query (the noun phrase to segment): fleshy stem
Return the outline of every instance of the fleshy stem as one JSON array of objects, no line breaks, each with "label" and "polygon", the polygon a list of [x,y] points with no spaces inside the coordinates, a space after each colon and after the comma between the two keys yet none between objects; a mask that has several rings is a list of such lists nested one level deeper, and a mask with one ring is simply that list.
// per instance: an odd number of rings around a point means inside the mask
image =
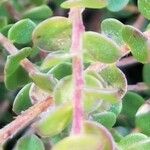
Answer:
[{"label": "fleshy stem", "polygon": [[84,81],[83,62],[83,58],[82,54],[83,46],[82,47],[83,39],[84,27],[82,17],[82,11],[84,10],[77,8],[72,8],[70,11],[69,16],[72,21],[73,26],[72,35],[72,43],[70,52],[74,55],[73,59],[72,59],[73,77],[74,88],[73,99],[73,119],[72,130],[72,134],[78,134],[82,132],[83,128],[84,111],[83,100],[83,95]]}]

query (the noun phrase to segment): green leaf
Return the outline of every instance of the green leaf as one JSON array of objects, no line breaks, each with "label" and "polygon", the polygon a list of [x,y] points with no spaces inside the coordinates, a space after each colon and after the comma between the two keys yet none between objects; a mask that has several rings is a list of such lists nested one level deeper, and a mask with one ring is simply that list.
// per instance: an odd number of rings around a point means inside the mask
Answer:
[{"label": "green leaf", "polygon": [[109,66],[105,68],[100,71],[99,74],[103,79],[106,85],[106,86],[111,87],[118,90],[118,94],[117,95],[118,99],[121,99],[125,94],[127,90],[127,81],[125,77],[125,76],[121,70],[114,65],[107,65]]},{"label": "green leaf", "polygon": [[144,100],[140,95],[133,92],[127,92],[125,96],[125,98],[124,96],[122,103],[123,101],[123,108],[121,114],[121,115],[126,116],[127,119],[130,124],[133,125],[135,124],[135,115],[137,111],[142,104],[144,104]]},{"label": "green leaf", "polygon": [[85,32],[84,35],[84,59],[88,62],[96,62],[98,61],[104,63],[112,63],[116,62],[120,57],[121,59],[122,54],[119,47],[118,47],[116,43],[115,43],[110,39],[98,33],[93,32],[89,31],[91,32]]},{"label": "green leaf", "polygon": [[121,102],[111,105],[109,111],[113,113],[117,116],[119,115],[122,109],[122,100]]},{"label": "green leaf", "polygon": [[89,135],[74,135],[70,136],[66,138],[65,138],[56,144],[52,149],[53,150],[100,150],[98,149],[102,146],[100,142],[98,137],[97,136]]},{"label": "green leaf", "polygon": [[8,32],[9,30],[13,25],[14,24],[9,24],[7,25],[0,30],[0,31],[3,35],[7,37],[8,36]]},{"label": "green leaf", "polygon": [[35,124],[35,129],[40,136],[45,137],[51,137],[60,133],[66,128],[71,121],[72,117],[72,105],[69,103],[62,105],[58,107],[54,110],[54,109],[50,112],[41,120]]},{"label": "green leaf", "polygon": [[63,53],[59,51],[55,52],[53,52],[47,55],[47,56],[42,63],[41,68],[42,69],[48,69],[56,65],[60,64],[60,63],[69,59],[72,57],[71,54],[67,53]]},{"label": "green leaf", "polygon": [[72,25],[69,19],[64,17],[53,17],[51,18],[46,20],[40,23],[35,29],[33,33],[33,37],[32,37],[34,45],[38,47],[43,50],[52,51],[59,51],[57,50],[69,51],[71,44],[71,29]]},{"label": "green leaf", "polygon": [[149,136],[150,134],[150,127],[149,129],[150,123],[150,105],[148,101],[147,103],[146,103],[140,107],[136,114],[136,126],[140,131],[141,132]]},{"label": "green leaf", "polygon": [[122,32],[123,39],[125,43],[129,46],[133,55],[139,62],[144,63],[148,63],[150,60],[149,61],[150,54],[149,50],[150,51],[148,39],[144,36],[144,34],[137,29],[131,26],[127,25],[128,26],[125,26]]},{"label": "green leaf", "polygon": [[99,145],[101,145],[103,149],[104,150],[113,150],[115,147],[113,139],[110,132],[103,126],[100,124],[94,123],[96,122],[89,121],[85,121],[84,124],[84,134],[90,135],[97,136],[97,137],[99,140]]},{"label": "green leaf", "polygon": [[12,110],[17,114],[19,114],[23,111],[30,107],[32,105],[31,102],[29,95],[29,91],[31,86],[31,83],[30,83],[26,85],[20,90],[15,98],[13,105],[13,106]]},{"label": "green leaf", "polygon": [[103,34],[104,34],[109,38],[116,42],[116,43],[121,46],[125,43],[124,42],[122,38],[122,30],[124,26],[124,24],[123,24],[119,21],[116,19],[112,18],[108,18],[108,19],[103,20],[101,24],[101,29]]},{"label": "green leaf", "polygon": [[8,22],[7,17],[2,17],[4,16],[0,17],[0,30],[7,25]]},{"label": "green leaf", "polygon": [[40,5],[42,6],[35,7],[30,9],[25,12],[24,11],[23,18],[29,18],[34,21],[35,20],[40,20],[41,21],[46,19],[50,17],[51,15],[52,17],[52,10],[46,5]]},{"label": "green leaf", "polygon": [[75,7],[80,8],[93,8],[97,9],[98,8],[102,8],[106,7],[107,3],[107,0],[96,0],[90,1],[92,0],[70,0],[63,2],[61,5],[62,8],[66,8],[67,9]]},{"label": "green leaf", "polygon": [[35,135],[31,134],[32,135],[26,135],[19,139],[16,145],[14,150],[45,150],[43,142]]},{"label": "green leaf", "polygon": [[130,147],[130,146],[136,144],[134,143],[139,143],[139,142],[144,140],[147,139],[147,136],[143,134],[139,133],[134,133],[130,134],[126,136],[123,138],[122,139],[119,143],[119,146],[124,150],[125,150]]},{"label": "green leaf", "polygon": [[48,2],[48,0],[31,0],[32,3],[38,5],[40,5],[44,4]]},{"label": "green leaf", "polygon": [[127,4],[128,4],[129,0],[116,0],[118,1],[114,0],[108,0],[108,6],[107,7],[110,11],[115,12],[122,10]]},{"label": "green leaf", "polygon": [[19,21],[13,25],[10,29],[8,33],[8,37],[13,43],[22,44],[27,44],[31,42],[32,34],[33,31],[36,26],[34,22],[33,22],[29,19],[23,19]]},{"label": "green leaf", "polygon": [[92,115],[93,120],[101,124],[107,128],[112,128],[114,125],[116,121],[116,115],[114,113],[110,112],[104,112],[100,113],[97,113]]},{"label": "green leaf", "polygon": [[57,81],[52,75],[39,72],[34,72],[36,73],[33,73],[29,75],[30,77],[37,86],[44,90],[48,92],[52,92],[54,87],[55,87],[55,86],[57,82]]},{"label": "green leaf", "polygon": [[149,87],[150,85],[150,77],[149,79],[150,75],[150,63],[146,64],[144,64],[143,71],[143,80]]},{"label": "green leaf", "polygon": [[67,62],[63,62],[65,63],[61,63],[53,67],[48,73],[49,74],[53,74],[53,76],[59,80],[66,76],[73,74],[72,73],[72,67],[71,63]]},{"label": "green leaf", "polygon": [[[73,85],[72,76],[67,76],[63,78],[59,81],[54,90],[54,97],[56,104],[61,104],[72,100],[73,94],[73,89],[74,91]],[[94,110],[101,104],[101,100],[96,97],[99,97],[91,92],[92,93],[90,93],[86,92],[84,93],[85,95],[84,99],[85,103],[85,107],[86,111],[93,111],[94,108]],[[86,87],[95,88],[97,89],[101,87],[101,85],[97,79],[89,75],[85,75],[85,85]]]},{"label": "green leaf", "polygon": [[150,19],[150,8],[149,10],[150,6],[150,1],[148,0],[138,0],[138,8],[142,15],[148,19]]},{"label": "green leaf", "polygon": [[4,81],[5,79],[5,84],[8,89],[12,90],[22,86],[28,83],[30,80],[28,76],[28,74],[20,65],[21,60],[22,60],[27,57],[31,54],[32,50],[30,47],[26,47],[26,48],[21,49],[17,54],[11,55],[8,56],[7,59],[5,66],[4,73],[5,77]]}]

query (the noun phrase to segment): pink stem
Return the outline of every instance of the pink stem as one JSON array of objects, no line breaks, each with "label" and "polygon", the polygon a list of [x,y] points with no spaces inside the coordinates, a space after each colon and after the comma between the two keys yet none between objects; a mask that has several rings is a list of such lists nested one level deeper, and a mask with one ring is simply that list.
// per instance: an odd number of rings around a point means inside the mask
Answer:
[{"label": "pink stem", "polygon": [[72,133],[74,134],[78,134],[82,132],[83,128],[84,111],[83,100],[83,93],[84,83],[83,64],[82,51],[83,47],[82,45],[83,41],[82,38],[83,40],[84,27],[82,19],[82,10],[77,8],[72,8],[70,11],[70,17],[72,21],[73,25],[72,38],[71,52],[74,56],[72,61],[73,75],[74,90],[73,97],[73,105],[74,109],[73,118]]}]

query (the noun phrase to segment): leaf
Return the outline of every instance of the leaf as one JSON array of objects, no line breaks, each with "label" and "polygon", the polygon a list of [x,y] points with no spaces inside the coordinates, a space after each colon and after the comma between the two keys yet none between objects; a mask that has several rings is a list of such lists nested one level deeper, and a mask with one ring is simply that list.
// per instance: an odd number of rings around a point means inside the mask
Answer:
[{"label": "leaf", "polygon": [[11,55],[8,56],[7,59],[5,66],[4,73],[5,77],[4,81],[5,79],[5,84],[8,89],[12,90],[22,86],[28,83],[30,80],[28,76],[28,74],[20,65],[21,60],[22,60],[27,57],[31,54],[32,50],[30,47],[26,47],[26,48],[21,49],[17,54]]},{"label": "leaf", "polygon": [[56,65],[60,64],[60,63],[69,59],[72,57],[71,54],[67,53],[63,53],[59,51],[55,52],[53,52],[47,55],[47,56],[42,63],[41,68],[42,69],[48,69]]},{"label": "leaf", "polygon": [[115,12],[122,10],[127,4],[128,4],[129,0],[116,0],[118,1],[114,0],[108,0],[108,6],[107,7],[110,11]]},{"label": "leaf", "polygon": [[[67,76],[63,78],[59,81],[54,90],[54,97],[56,104],[61,104],[72,100],[73,94],[73,89],[74,91],[73,85],[72,76]],[[101,104],[101,100],[99,99],[97,99],[97,95],[92,94],[92,91],[91,93],[85,92],[84,95],[85,95],[84,99],[85,107],[86,111],[93,111],[94,108],[94,110]],[[93,77],[89,75],[85,75],[85,86],[87,87],[100,88],[101,86],[101,85],[98,80]]]},{"label": "leaf", "polygon": [[54,109],[50,112],[47,114],[46,115],[42,120],[36,123],[34,127],[35,127],[35,129],[40,136],[45,137],[51,137],[60,133],[66,128],[71,121],[72,117],[72,109],[73,109],[71,104],[70,103],[66,103],[66,104],[60,106],[55,109]]},{"label": "leaf", "polygon": [[64,2],[61,4],[62,9],[63,8],[67,8],[67,9],[75,7],[78,8],[94,8],[94,9],[98,8],[102,8],[106,7],[107,3],[107,0],[92,0],[94,1],[88,0],[76,0],[78,1],[73,0],[69,0]]},{"label": "leaf", "polygon": [[150,75],[150,63],[146,64],[144,64],[143,71],[143,80],[149,87],[150,85],[150,77],[149,79]]},{"label": "leaf", "polygon": [[45,150],[43,142],[35,135],[31,134],[32,135],[26,135],[20,138],[17,143],[14,150]]},{"label": "leaf", "polygon": [[109,111],[113,113],[117,116],[121,113],[122,107],[122,100],[121,102],[111,105]]},{"label": "leaf", "polygon": [[37,86],[42,89],[48,92],[52,92],[55,85],[56,85],[57,81],[52,75],[39,72],[34,72],[36,73],[32,73],[29,75],[30,77]]},{"label": "leaf", "polygon": [[127,25],[128,26],[125,26],[122,32],[122,36],[125,43],[130,47],[131,51],[131,52],[136,59],[140,62],[143,63],[147,63],[149,62],[150,52],[149,43],[148,39],[144,36],[144,34],[137,29],[131,26]]},{"label": "leaf", "polygon": [[100,124],[94,123],[96,122],[89,121],[85,121],[84,124],[84,134],[90,135],[97,136],[98,140],[99,138],[99,144],[103,147],[100,147],[104,150],[113,150],[115,146],[114,143],[113,139],[110,133],[105,127]]},{"label": "leaf", "polygon": [[[104,34],[109,38],[116,42],[116,43],[121,46],[125,43],[124,42],[122,38],[122,30],[124,26],[124,24],[123,24],[119,21],[116,19],[112,18],[108,18],[108,19],[103,20],[101,24],[101,29],[103,34]],[[110,25],[111,23],[111,27]]]},{"label": "leaf", "polygon": [[96,136],[88,135],[71,135],[73,136],[68,136],[70,137],[65,138],[56,144],[52,149],[53,150],[100,150],[102,146],[99,140]]},{"label": "leaf", "polygon": [[138,0],[138,8],[141,13],[145,18],[150,19],[150,8],[149,10],[150,6],[150,1],[148,0]]},{"label": "leaf", "polygon": [[8,22],[7,17],[1,17],[0,15],[0,30],[7,25]]},{"label": "leaf", "polygon": [[85,61],[90,62],[96,62],[98,61],[104,63],[112,63],[116,62],[120,57],[121,59],[122,54],[119,48],[116,43],[115,43],[110,39],[98,33],[93,32],[89,31],[91,32],[85,32],[84,35],[84,57]]},{"label": "leaf", "polygon": [[110,112],[103,112],[101,113],[97,113],[92,115],[93,120],[101,124],[107,128],[112,128],[116,121],[116,115],[114,113]]},{"label": "leaf", "polygon": [[106,87],[114,88],[118,90],[118,94],[117,95],[118,99],[124,98],[123,97],[125,94],[127,90],[127,81],[125,77],[125,76],[121,70],[114,65],[107,65],[109,66],[105,68],[100,71],[99,74],[103,79],[105,81]]},{"label": "leaf", "polygon": [[150,105],[148,101],[147,103],[143,104],[138,110],[136,114],[136,121],[135,119],[136,126],[141,132],[149,136],[150,134],[150,127],[149,129],[150,123]]},{"label": "leaf", "polygon": [[40,5],[42,6],[35,7],[28,10],[23,13],[23,18],[29,18],[34,21],[35,20],[40,20],[41,21],[46,19],[50,17],[51,15],[52,17],[52,10],[46,5]]},{"label": "leaf", "polygon": [[139,133],[132,133],[128,135],[123,138],[122,139],[119,143],[119,146],[124,150],[128,149],[128,148],[136,143],[136,144],[139,143],[139,142],[144,140],[148,138],[146,135]]},{"label": "leaf", "polygon": [[27,44],[31,42],[32,34],[33,31],[36,26],[34,22],[33,22],[29,19],[23,19],[19,21],[13,25],[10,29],[8,33],[8,37],[13,43],[22,44]]},{"label": "leaf", "polygon": [[51,70],[47,73],[49,74],[53,74],[53,76],[59,80],[66,76],[73,74],[72,73],[72,67],[71,63],[67,62],[62,62],[64,63],[61,63],[57,65],[50,69]]},{"label": "leaf", "polygon": [[122,103],[123,101],[123,108],[121,114],[121,115],[126,116],[127,119],[130,124],[133,125],[135,124],[135,115],[138,109],[144,102],[144,100],[140,95],[133,92],[127,92],[125,96],[124,97]]},{"label": "leaf", "polygon": [[52,93],[51,92],[47,92],[43,90],[37,86],[36,86],[33,82],[29,91],[29,96],[32,103],[33,104],[35,104],[42,101],[47,99],[51,97],[52,97]]},{"label": "leaf", "polygon": [[15,98],[13,105],[13,106],[12,110],[17,114],[19,114],[23,111],[30,107],[32,105],[31,102],[29,95],[29,91],[31,86],[31,83],[30,83],[26,85],[20,90]]},{"label": "leaf", "polygon": [[8,36],[8,32],[9,30],[13,25],[14,24],[9,24],[7,25],[0,30],[0,31],[3,35],[7,37]]},{"label": "leaf", "polygon": [[72,25],[69,19],[64,17],[53,17],[51,18],[46,20],[40,23],[35,29],[33,33],[32,39],[35,46],[43,50],[50,51],[56,51],[60,50],[65,51],[69,51],[71,44],[71,31]]}]

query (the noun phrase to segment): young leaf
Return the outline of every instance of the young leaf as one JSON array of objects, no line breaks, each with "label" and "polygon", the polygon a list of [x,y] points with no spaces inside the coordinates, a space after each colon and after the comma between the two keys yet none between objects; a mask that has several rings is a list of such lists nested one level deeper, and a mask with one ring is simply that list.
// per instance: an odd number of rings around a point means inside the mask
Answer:
[{"label": "young leaf", "polygon": [[148,19],[150,19],[150,8],[149,10],[150,6],[150,1],[148,0],[138,0],[138,8],[142,15]]},{"label": "young leaf", "polygon": [[33,22],[29,19],[25,19],[21,20],[14,24],[10,29],[8,33],[8,37],[13,43],[22,44],[27,44],[31,42],[32,34],[33,31],[36,26],[34,22]]},{"label": "young leaf", "polygon": [[117,116],[119,115],[122,109],[122,100],[121,102],[111,105],[109,111],[113,113]]},{"label": "young leaf", "polygon": [[47,56],[42,63],[41,68],[42,69],[48,69],[58,64],[59,64],[64,61],[72,57],[71,56],[69,53],[65,53],[58,51],[57,52],[53,52],[47,55]]},{"label": "young leaf", "polygon": [[46,5],[40,5],[42,6],[35,7],[30,9],[25,12],[24,11],[23,18],[29,18],[34,21],[34,20],[38,20],[41,21],[46,19],[50,17],[51,15],[52,17],[52,10]]},{"label": "young leaf", "polygon": [[126,117],[131,125],[134,125],[135,124],[134,120],[135,122],[135,115],[137,111],[142,104],[144,104],[144,99],[139,95],[133,92],[127,92],[123,99],[123,108],[121,114],[121,115],[126,116]]},{"label": "young leaf", "polygon": [[17,114],[18,114],[30,107],[32,105],[31,102],[29,95],[29,91],[31,86],[31,83],[30,83],[26,85],[20,90],[15,98],[13,105],[13,106],[12,110]]},{"label": "young leaf", "polygon": [[65,138],[56,144],[52,149],[53,150],[101,150],[102,144],[101,146],[101,141],[98,140],[100,139],[96,136],[90,135],[84,135],[80,134],[82,135],[73,135],[66,138]]},{"label": "young leaf", "polygon": [[128,4],[129,0],[116,0],[118,1],[114,0],[108,0],[108,6],[107,7],[110,11],[115,12],[122,10],[127,4]]},{"label": "young leaf", "polygon": [[108,18],[108,19],[103,20],[101,24],[101,29],[103,34],[104,34],[109,38],[116,42],[116,43],[121,46],[125,43],[124,42],[122,38],[122,30],[124,26],[121,22],[116,19],[112,18]]},{"label": "young leaf", "polygon": [[92,8],[97,9],[106,7],[107,3],[107,0],[92,0],[94,1],[88,0],[76,0],[78,1],[74,0],[69,0],[64,2],[61,4],[62,9],[63,8],[66,8],[67,9],[75,7],[78,8]]},{"label": "young leaf", "polygon": [[71,43],[71,31],[72,25],[69,19],[64,17],[53,17],[51,18],[46,20],[40,23],[35,29],[32,37],[34,45],[39,48],[43,50],[52,51],[56,51],[60,50],[65,51],[69,51]]},{"label": "young leaf", "polygon": [[0,30],[7,25],[8,22],[7,17],[1,17],[0,15]]},{"label": "young leaf", "polygon": [[32,135],[26,135],[20,138],[17,143],[14,150],[45,150],[43,142],[35,135],[31,134]]},{"label": "young leaf", "polygon": [[40,121],[35,124],[35,129],[40,136],[45,137],[51,137],[60,133],[67,127],[70,122],[72,118],[72,105],[69,103],[67,103],[58,107],[54,110],[51,111],[53,112],[50,112]]},{"label": "young leaf", "polygon": [[110,39],[98,33],[92,32],[85,32],[84,35],[84,59],[88,62],[95,62],[99,61],[105,63],[112,63],[116,62],[120,57],[121,59],[122,54],[119,48],[116,43],[115,43]]},{"label": "young leaf", "polygon": [[29,76],[28,78],[28,74],[20,65],[21,60],[22,60],[30,55],[32,51],[32,49],[28,47],[27,47],[25,48],[24,48],[17,53],[18,54],[10,55],[8,56],[7,59],[5,66],[4,73],[5,77],[4,81],[5,79],[5,84],[7,88],[12,90],[22,86],[30,81]]},{"label": "young leaf", "polygon": [[143,133],[149,136],[150,134],[150,127],[149,129],[150,123],[150,116],[149,118],[150,114],[150,105],[148,101],[147,103],[146,103],[140,107],[136,114],[136,127]]},{"label": "young leaf", "polygon": [[92,115],[93,120],[101,124],[107,128],[112,128],[116,121],[116,115],[114,113],[110,112],[103,112],[101,113],[97,113]]},{"label": "young leaf", "polygon": [[55,85],[56,85],[57,81],[52,75],[39,72],[35,73],[33,73],[29,75],[30,77],[37,86],[44,90],[48,92],[52,92]]},{"label": "young leaf", "polygon": [[128,25],[124,27],[122,33],[123,39],[125,43],[129,46],[133,55],[139,62],[144,63],[148,63],[150,60],[149,61],[150,53],[149,42],[147,38],[144,35],[144,34],[137,29],[131,26]]},{"label": "young leaf", "polygon": [[72,67],[71,63],[67,62],[63,62],[65,63],[61,63],[57,65],[50,69],[51,70],[47,73],[49,74],[53,74],[53,76],[59,80],[66,76],[73,74],[72,73]]},{"label": "young leaf", "polygon": [[99,138],[99,142],[102,146],[102,149],[105,150],[113,150],[115,146],[114,143],[113,139],[110,133],[105,127],[100,124],[94,123],[96,122],[89,121],[85,121],[84,124],[84,133],[90,135],[97,136],[98,140]]}]

